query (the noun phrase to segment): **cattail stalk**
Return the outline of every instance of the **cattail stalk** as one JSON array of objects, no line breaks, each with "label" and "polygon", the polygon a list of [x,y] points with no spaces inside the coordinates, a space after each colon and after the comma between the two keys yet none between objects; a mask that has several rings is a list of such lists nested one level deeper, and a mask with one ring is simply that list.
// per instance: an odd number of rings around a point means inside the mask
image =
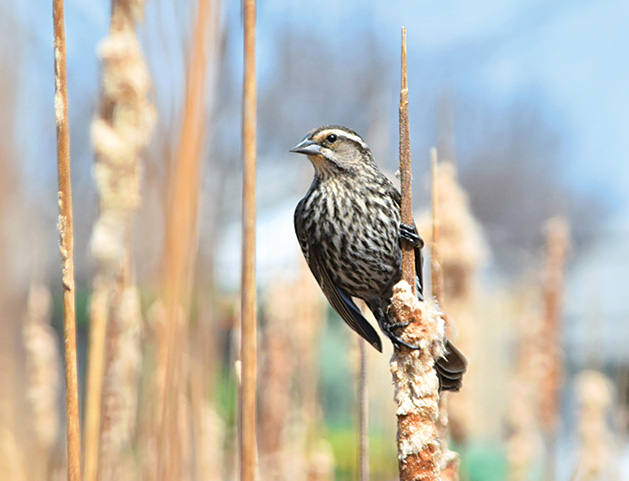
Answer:
[{"label": "cattail stalk", "polygon": [[[400,336],[407,343],[422,347],[416,351],[403,347],[399,350],[395,350],[390,362],[390,369],[394,380],[396,400],[398,464],[400,481],[432,481],[441,479],[441,451],[436,423],[439,410],[438,380],[434,368],[435,359],[443,353],[443,321],[434,307],[417,299],[415,292],[415,272],[413,247],[403,246],[402,254],[403,271],[402,280],[394,288],[389,314],[395,323],[409,323]],[[410,139],[408,116],[408,92],[406,68],[406,31],[402,28],[402,77],[400,97],[400,164],[402,199],[401,203],[402,223],[413,225],[411,191]]]},{"label": "cattail stalk", "polygon": [[[412,177],[410,147],[410,135],[407,72],[406,28],[402,26],[401,69],[401,84],[399,108],[399,121],[400,141],[399,141],[401,196],[401,217],[402,223],[413,226],[412,200]],[[415,293],[415,269],[414,250],[412,246],[404,242],[402,244],[402,279],[408,283]]]},{"label": "cattail stalk", "polygon": [[201,157],[205,119],[206,44],[210,8],[209,0],[199,0],[189,65],[187,71],[187,80],[183,120],[168,196],[168,206],[165,237],[164,277],[163,284],[166,314],[166,324],[159,334],[160,351],[158,362],[158,374],[159,404],[156,409],[158,432],[157,446],[158,468],[158,480],[180,479],[182,471],[182,455],[184,446],[181,437],[181,416],[184,407],[179,405],[184,384],[183,351],[187,337],[189,300],[197,248],[198,226],[199,187],[201,176]]},{"label": "cattail stalk", "polygon": [[[111,473],[113,468],[119,466],[122,447],[131,443],[129,430],[123,429],[117,433],[115,445],[101,446],[102,416],[106,418],[106,432],[120,423],[129,424],[121,418],[135,415],[135,411],[125,414],[122,410],[112,411],[113,406],[133,405],[136,394],[132,380],[124,384],[129,387],[126,393],[119,392],[118,380],[111,377],[120,369],[110,366],[114,361],[119,364],[134,354],[122,346],[127,339],[135,339],[139,325],[135,315],[129,317],[128,300],[136,290],[128,281],[126,274],[130,269],[131,228],[133,217],[140,203],[140,158],[150,138],[155,118],[154,108],[147,99],[152,84],[135,32],[135,23],[141,19],[143,8],[142,1],[120,0],[113,3],[109,34],[99,45],[98,52],[102,62],[100,106],[98,116],[92,121],[92,140],[96,157],[94,172],[99,196],[99,216],[94,225],[91,240],[91,252],[96,264],[90,307],[90,329],[86,400],[85,451],[84,477],[90,481],[118,476],[99,473],[99,464]],[[108,377],[107,402],[103,403],[104,375]],[[130,376],[137,372],[138,360],[132,363]],[[132,319],[131,325],[120,321]],[[110,361],[106,362],[105,347]],[[111,319],[118,324],[109,325]]]},{"label": "cattail stalk", "polygon": [[394,380],[397,423],[398,462],[400,481],[432,481],[441,480],[441,462],[442,458],[437,421],[439,413],[439,383],[434,367],[435,360],[443,354],[444,323],[436,306],[428,302],[420,302],[405,281],[400,281],[394,288],[390,312],[395,323],[410,323],[404,330],[401,336],[404,341],[422,348],[417,350],[410,350],[404,347],[399,350],[395,350],[390,362],[390,368]]},{"label": "cattail stalk", "polygon": [[55,79],[55,108],[57,140],[58,186],[58,200],[60,212],[58,227],[60,235],[60,249],[62,261],[62,280],[63,290],[66,404],[68,472],[68,481],[80,481],[80,446],[76,338],[75,295],[73,253],[73,232],[72,199],[70,172],[70,158],[66,72],[66,54],[63,0],[53,0]]},{"label": "cattail stalk", "polygon": [[242,134],[243,152],[243,235],[242,288],[241,311],[242,315],[241,338],[242,381],[240,395],[240,480],[245,481],[254,481],[256,477],[256,404],[257,360],[255,248],[256,216],[256,94],[255,47],[256,0],[244,0],[244,66]]}]

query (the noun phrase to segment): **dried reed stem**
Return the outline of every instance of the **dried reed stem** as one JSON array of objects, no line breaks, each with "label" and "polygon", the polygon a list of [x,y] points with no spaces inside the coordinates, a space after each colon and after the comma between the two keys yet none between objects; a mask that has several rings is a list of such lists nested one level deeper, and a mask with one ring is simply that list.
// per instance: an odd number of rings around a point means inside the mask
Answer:
[{"label": "dried reed stem", "polygon": [[432,228],[431,251],[431,272],[432,294],[442,308],[444,305],[444,279],[441,260],[440,245],[440,230],[441,222],[439,214],[439,179],[437,157],[437,150],[431,147],[430,152],[432,191]]},{"label": "dried reed stem", "polygon": [[[400,337],[409,344],[420,346],[420,350],[410,350],[403,347],[399,350],[395,350],[390,362],[390,367],[395,387],[395,399],[397,406],[397,444],[400,481],[439,480],[441,471],[441,452],[436,424],[439,408],[438,378],[433,368],[435,359],[443,353],[443,321],[436,310],[427,304],[419,302],[415,293],[415,268],[413,248],[403,243],[402,256],[403,271],[402,280],[395,286],[389,313],[396,323],[407,323]],[[408,92],[406,68],[406,30],[402,27],[402,76],[400,98],[400,166],[402,198],[401,203],[402,222],[413,226],[411,188],[410,139],[408,115]]]},{"label": "dried reed stem", "polygon": [[255,0],[244,0],[244,66],[242,134],[243,152],[243,239],[242,290],[241,311],[242,315],[241,336],[242,381],[240,395],[240,479],[244,481],[254,481],[256,474],[256,383],[257,373],[256,316],[255,240],[256,224],[256,83],[255,60],[255,38],[256,4]]},{"label": "dried reed stem", "polygon": [[[401,84],[399,108],[399,131],[400,139],[399,144],[401,191],[401,218],[402,222],[408,225],[413,225],[412,200],[412,177],[410,147],[410,137],[407,72],[406,28],[402,26],[401,67]],[[415,264],[413,247],[403,241],[402,246],[402,279],[408,283],[415,293]]]},{"label": "dried reed stem", "polygon": [[88,481],[96,481],[98,473],[101,413],[101,398],[104,368],[104,355],[107,319],[107,308],[110,288],[108,282],[105,286],[104,280],[95,278],[90,303],[90,326],[88,356],[84,438],[85,442],[84,478]]},{"label": "dried reed stem", "polygon": [[359,353],[358,388],[359,411],[360,456],[359,475],[359,481],[369,481],[370,477],[369,464],[369,410],[368,387],[368,361],[366,349],[366,343],[363,338],[358,337]]},{"label": "dried reed stem", "polygon": [[80,447],[76,339],[75,296],[73,253],[73,232],[72,199],[70,173],[70,162],[66,68],[66,56],[64,14],[64,0],[53,0],[55,79],[55,106],[57,141],[58,184],[59,188],[58,197],[60,213],[58,224],[60,236],[60,249],[62,261],[62,274],[64,317],[64,330],[66,398],[67,448],[68,460],[68,480],[76,481],[80,480]]},{"label": "dried reed stem", "polygon": [[183,121],[168,196],[165,242],[164,275],[163,284],[167,322],[160,334],[160,348],[158,374],[161,384],[156,422],[158,426],[158,480],[180,479],[182,471],[182,449],[180,407],[180,399],[182,395],[183,351],[187,337],[190,290],[197,248],[199,191],[201,175],[201,156],[205,118],[206,41],[210,14],[209,0],[199,0],[193,36],[192,50],[188,69]]},{"label": "dried reed stem", "polygon": [[[431,269],[432,293],[442,311],[445,311],[444,290],[444,273],[442,267],[440,244],[440,230],[441,224],[439,204],[440,197],[437,150],[433,147],[430,151],[432,186],[432,231],[431,254]],[[450,395],[446,392],[442,392],[439,401],[439,409],[438,426],[442,457],[442,480],[447,481],[458,481],[459,454],[448,449],[448,399]],[[446,331],[449,335],[449,317],[443,316],[446,323]]]}]

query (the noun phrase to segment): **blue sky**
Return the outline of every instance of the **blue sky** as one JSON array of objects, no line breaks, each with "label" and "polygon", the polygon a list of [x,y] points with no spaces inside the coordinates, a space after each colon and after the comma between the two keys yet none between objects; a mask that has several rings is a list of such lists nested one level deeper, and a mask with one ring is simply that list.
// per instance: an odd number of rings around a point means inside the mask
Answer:
[{"label": "blue sky", "polygon": [[[615,0],[538,1],[522,0],[501,0],[418,2],[352,2],[320,1],[305,7],[305,3],[274,0],[260,7],[260,58],[273,47],[272,38],[268,33],[286,22],[299,25],[305,30],[322,30],[332,36],[348,38],[356,34],[360,25],[372,25],[379,35],[379,39],[394,54],[399,47],[399,27],[407,25],[409,50],[409,74],[412,78],[432,76],[436,82],[462,86],[469,91],[480,90],[492,102],[507,102],[522,89],[530,88],[541,93],[540,98],[549,100],[561,118],[565,150],[570,162],[568,175],[572,182],[586,189],[609,190],[629,204],[629,136],[626,131],[629,120],[629,3]],[[425,64],[413,66],[412,59],[419,56]],[[264,65],[260,65],[261,75],[265,74]]]},{"label": "blue sky", "polygon": [[[568,176],[576,186],[610,192],[624,204],[629,204],[629,136],[627,132],[629,117],[629,2],[613,0],[542,1],[538,0],[418,1],[345,1],[292,2],[287,0],[271,0],[259,4],[258,47],[258,64],[262,83],[271,73],[272,64],[263,61],[274,48],[275,33],[286,25],[321,33],[342,43],[368,25],[374,28],[382,45],[395,55],[399,45],[399,26],[408,27],[409,75],[465,88],[471,92],[482,90],[490,102],[506,102],[521,89],[530,87],[542,93],[541,99],[548,99],[561,118],[565,152],[570,160]],[[41,161],[53,148],[54,136],[43,136],[41,142],[28,142],[34,133],[48,132],[52,121],[52,97],[51,16],[48,2],[37,2],[28,6],[23,2],[4,0],[2,9],[12,13],[22,30],[23,50],[21,57],[19,104],[24,117],[18,127],[18,140],[23,143],[27,176],[54,175],[54,169],[41,166]],[[94,54],[97,42],[106,32],[109,3],[69,0],[66,7],[69,57],[70,107],[76,118],[91,108],[97,97],[98,64]],[[158,15],[164,29],[172,29],[187,11],[173,3],[155,0],[148,2],[147,15]],[[240,23],[239,2],[229,2],[226,17],[231,26]],[[78,144],[79,156],[89,160],[89,146]],[[240,54],[238,42],[229,50],[233,56]],[[155,32],[145,32],[144,39],[157,39]]]}]

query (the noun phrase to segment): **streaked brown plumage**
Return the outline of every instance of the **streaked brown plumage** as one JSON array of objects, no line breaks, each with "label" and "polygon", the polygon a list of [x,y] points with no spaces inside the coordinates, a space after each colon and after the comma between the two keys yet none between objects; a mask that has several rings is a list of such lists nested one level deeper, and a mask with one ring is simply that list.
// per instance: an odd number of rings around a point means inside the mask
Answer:
[{"label": "streaked brown plumage", "polygon": [[[307,193],[297,206],[294,217],[296,233],[303,253],[310,268],[331,305],[350,327],[381,352],[382,348],[379,336],[352,301],[352,297],[363,299],[374,315],[380,327],[391,340],[396,348],[406,344],[395,334],[395,327],[387,319],[387,310],[394,285],[401,279],[401,238],[415,245],[418,295],[422,299],[421,239],[414,226],[406,226],[400,223],[400,192],[379,170],[367,145],[357,133],[348,128],[337,126],[325,126],[311,131],[291,152],[307,154],[315,169],[314,179]],[[466,367],[465,357],[446,339],[446,355],[437,361],[436,369],[443,390],[459,390]]]}]

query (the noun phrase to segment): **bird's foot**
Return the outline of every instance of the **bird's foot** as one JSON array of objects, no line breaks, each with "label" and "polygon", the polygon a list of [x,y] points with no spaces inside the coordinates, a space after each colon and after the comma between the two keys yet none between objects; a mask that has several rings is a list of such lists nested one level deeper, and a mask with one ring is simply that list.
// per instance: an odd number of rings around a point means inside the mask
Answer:
[{"label": "bird's foot", "polygon": [[399,235],[400,239],[410,243],[414,247],[424,247],[424,242],[417,232],[415,226],[407,225],[409,224],[400,223],[399,231]]},{"label": "bird's foot", "polygon": [[383,327],[384,333],[388,336],[396,350],[400,350],[400,346],[403,346],[407,348],[412,350],[416,350],[420,349],[420,347],[409,343],[405,341],[398,335],[393,332],[394,329],[403,328],[407,327],[411,322],[405,322],[403,323],[395,323],[387,324]]}]

